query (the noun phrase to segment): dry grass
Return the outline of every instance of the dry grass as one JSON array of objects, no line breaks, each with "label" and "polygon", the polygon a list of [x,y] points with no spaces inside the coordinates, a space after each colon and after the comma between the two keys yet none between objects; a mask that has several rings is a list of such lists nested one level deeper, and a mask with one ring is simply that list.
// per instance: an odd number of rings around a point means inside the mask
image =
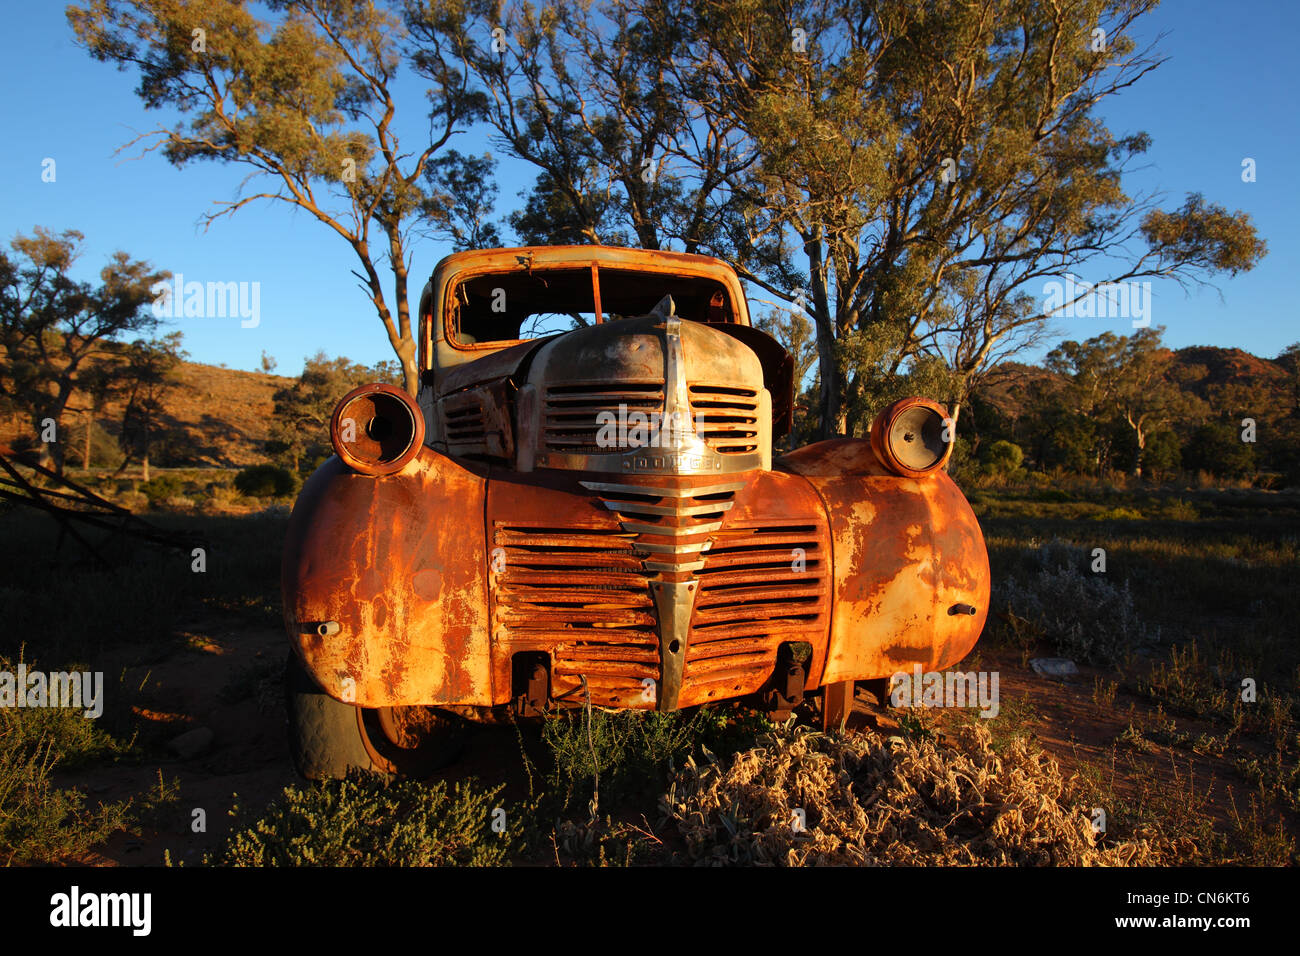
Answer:
[{"label": "dry grass", "polygon": [[[763,737],[754,748],[735,754],[729,764],[688,762],[661,801],[661,809],[686,843],[688,860],[698,865],[1158,865],[1178,856],[1178,849],[1149,836],[1103,847],[1094,833],[1084,797],[1074,778],[1064,779],[1056,762],[1023,739],[995,752],[988,729],[975,724],[958,727],[950,742],[869,734],[827,735],[800,728]],[[804,810],[806,829],[801,833],[795,825],[795,809]]]}]

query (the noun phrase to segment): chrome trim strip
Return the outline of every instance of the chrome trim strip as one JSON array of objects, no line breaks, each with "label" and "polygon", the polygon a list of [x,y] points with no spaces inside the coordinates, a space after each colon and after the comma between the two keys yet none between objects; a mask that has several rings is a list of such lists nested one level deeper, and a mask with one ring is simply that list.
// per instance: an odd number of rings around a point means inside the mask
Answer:
[{"label": "chrome trim strip", "polygon": [[739,491],[745,487],[747,482],[741,481],[686,488],[644,486],[612,482],[580,481],[581,486],[596,492],[604,491],[672,498],[684,498],[710,494]]}]

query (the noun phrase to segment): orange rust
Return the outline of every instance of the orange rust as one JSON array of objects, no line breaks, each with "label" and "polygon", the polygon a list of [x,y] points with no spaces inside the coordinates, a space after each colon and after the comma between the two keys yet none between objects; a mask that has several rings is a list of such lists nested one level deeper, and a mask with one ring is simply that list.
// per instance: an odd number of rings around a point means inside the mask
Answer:
[{"label": "orange rust", "polygon": [[[989,564],[983,537],[970,506],[947,474],[941,471],[920,479],[901,478],[886,471],[864,440],[836,438],[799,449],[779,460],[779,465],[804,476],[819,492],[828,513],[835,554],[834,615],[822,682],[885,677],[920,663],[925,670],[938,669],[956,663],[972,648],[986,621],[990,590]],[[961,602],[976,607],[976,615],[953,614],[950,609]]]},{"label": "orange rust", "polygon": [[[378,479],[348,471],[337,458],[327,462],[305,483],[294,511],[284,550],[283,575],[286,623],[293,646],[326,693],[365,707],[443,703],[489,705],[492,699],[487,621],[486,556],[481,523],[486,489],[485,468],[462,465],[426,447],[400,474]],[[339,632],[329,636],[318,632],[323,622],[337,622]]]}]

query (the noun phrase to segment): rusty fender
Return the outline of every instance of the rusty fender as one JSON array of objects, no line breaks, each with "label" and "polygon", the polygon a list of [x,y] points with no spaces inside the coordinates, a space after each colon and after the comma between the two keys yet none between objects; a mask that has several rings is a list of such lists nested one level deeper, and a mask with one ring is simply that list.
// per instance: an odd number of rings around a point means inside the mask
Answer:
[{"label": "rusty fender", "polygon": [[366,707],[427,704],[491,705],[492,697],[483,524],[487,470],[464,466],[425,446],[399,473],[379,478],[357,474],[333,456],[305,483],[290,519],[282,565],[285,623],[292,646],[321,688],[335,698]]},{"label": "rusty fender", "polygon": [[990,598],[990,576],[986,544],[973,511],[950,477],[942,469],[922,478],[902,478],[884,469],[866,440],[843,438],[815,443],[776,460],[775,467],[802,475],[820,494],[828,516],[834,569],[832,618],[826,661],[819,683],[880,678],[921,665],[924,670],[937,670],[960,661],[974,645],[985,623]]}]

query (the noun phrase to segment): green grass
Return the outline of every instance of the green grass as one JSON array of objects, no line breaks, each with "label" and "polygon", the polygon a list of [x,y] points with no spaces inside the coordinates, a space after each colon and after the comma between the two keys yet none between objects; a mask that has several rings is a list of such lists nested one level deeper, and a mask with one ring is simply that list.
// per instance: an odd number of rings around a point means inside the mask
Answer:
[{"label": "green grass", "polygon": [[648,792],[656,792],[665,784],[673,768],[689,756],[701,756],[704,750],[726,754],[746,745],[773,725],[759,714],[741,714],[734,707],[704,707],[692,712],[592,711],[589,732],[584,711],[567,712],[545,721],[540,732],[547,758],[546,781],[548,793],[562,812],[587,803],[595,794],[599,774],[599,808],[612,809]]},{"label": "green grass", "polygon": [[237,825],[211,862],[228,866],[490,866],[505,865],[524,851],[526,830],[532,820],[531,808],[499,799],[503,786],[485,788],[473,779],[448,786],[445,781],[428,784],[408,780],[390,781],[380,775],[358,773],[346,779],[288,788],[267,808],[249,813],[233,810]]}]

